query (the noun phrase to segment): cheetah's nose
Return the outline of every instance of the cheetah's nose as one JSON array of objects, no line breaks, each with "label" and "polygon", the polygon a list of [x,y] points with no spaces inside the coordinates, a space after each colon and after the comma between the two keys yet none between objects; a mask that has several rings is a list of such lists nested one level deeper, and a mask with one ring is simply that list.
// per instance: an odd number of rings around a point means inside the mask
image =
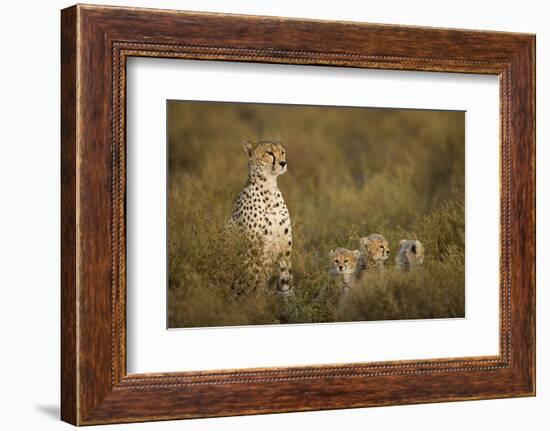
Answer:
[{"label": "cheetah's nose", "polygon": [[284,168],[286,165],[286,161],[280,161],[279,163],[282,168]]},{"label": "cheetah's nose", "polygon": [[339,267],[340,270],[343,270],[343,266],[341,264]]}]

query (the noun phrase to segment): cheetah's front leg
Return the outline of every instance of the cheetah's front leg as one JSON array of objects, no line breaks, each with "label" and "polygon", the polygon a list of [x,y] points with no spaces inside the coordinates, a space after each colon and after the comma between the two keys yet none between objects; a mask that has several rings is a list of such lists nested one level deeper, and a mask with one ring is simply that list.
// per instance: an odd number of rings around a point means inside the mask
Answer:
[{"label": "cheetah's front leg", "polygon": [[279,284],[278,289],[279,293],[284,294],[289,294],[292,289],[292,268],[290,258],[290,250],[284,255],[280,256],[278,260],[279,268]]}]

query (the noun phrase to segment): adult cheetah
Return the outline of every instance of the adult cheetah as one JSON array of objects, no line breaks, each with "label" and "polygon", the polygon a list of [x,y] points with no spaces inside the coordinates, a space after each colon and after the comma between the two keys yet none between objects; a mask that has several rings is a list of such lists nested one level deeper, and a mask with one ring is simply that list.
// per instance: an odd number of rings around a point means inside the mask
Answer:
[{"label": "adult cheetah", "polygon": [[292,273],[291,264],[292,234],[290,216],[286,205],[277,184],[277,177],[286,172],[287,167],[285,147],[279,141],[263,141],[255,142],[247,141],[243,146],[248,159],[248,181],[236,200],[230,224],[239,226],[254,246],[251,250],[256,250],[259,254],[258,265],[248,269],[255,273],[256,279],[263,280],[275,271],[278,277],[277,290],[281,293],[288,294],[291,290]]}]

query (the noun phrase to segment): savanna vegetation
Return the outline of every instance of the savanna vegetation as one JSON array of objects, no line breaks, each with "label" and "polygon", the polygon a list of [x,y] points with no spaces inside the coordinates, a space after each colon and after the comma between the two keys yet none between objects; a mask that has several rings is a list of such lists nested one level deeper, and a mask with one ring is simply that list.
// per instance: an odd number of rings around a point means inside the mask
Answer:
[{"label": "savanna vegetation", "polygon": [[[168,257],[168,319],[170,327],[187,327],[370,320],[463,317],[464,313],[465,270],[464,259],[465,224],[464,203],[465,172],[464,112],[219,103],[169,101],[168,106]],[[239,236],[221,235],[232,212],[233,202],[247,180],[247,158],[242,147],[244,140],[280,139],[287,147],[288,172],[277,179],[291,216],[293,235],[292,261],[294,278],[294,295],[284,299],[260,288],[238,297],[232,288],[243,273],[242,260],[247,245]],[[425,264],[419,270],[408,273],[397,272],[390,257],[383,274],[367,274],[359,282],[344,305],[339,305],[335,288],[322,302],[313,300],[319,289],[330,284],[328,252],[338,247],[358,248],[358,238],[378,232],[386,237],[394,256],[400,239],[419,239],[425,247]]]}]

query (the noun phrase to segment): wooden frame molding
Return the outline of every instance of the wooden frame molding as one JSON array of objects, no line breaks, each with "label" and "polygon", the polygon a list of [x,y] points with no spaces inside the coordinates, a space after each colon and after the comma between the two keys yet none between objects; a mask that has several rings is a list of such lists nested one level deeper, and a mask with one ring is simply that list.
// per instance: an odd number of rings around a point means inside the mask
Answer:
[{"label": "wooden frame molding", "polygon": [[[61,42],[62,56],[62,89],[61,98],[62,232],[61,419],[76,425],[343,408],[535,395],[535,35],[260,17],[79,5],[62,10]],[[364,68],[492,74],[500,76],[501,157],[500,352],[498,356],[278,368],[127,375],[126,368],[125,156],[126,148],[126,59],[130,56],[334,66]]]}]

